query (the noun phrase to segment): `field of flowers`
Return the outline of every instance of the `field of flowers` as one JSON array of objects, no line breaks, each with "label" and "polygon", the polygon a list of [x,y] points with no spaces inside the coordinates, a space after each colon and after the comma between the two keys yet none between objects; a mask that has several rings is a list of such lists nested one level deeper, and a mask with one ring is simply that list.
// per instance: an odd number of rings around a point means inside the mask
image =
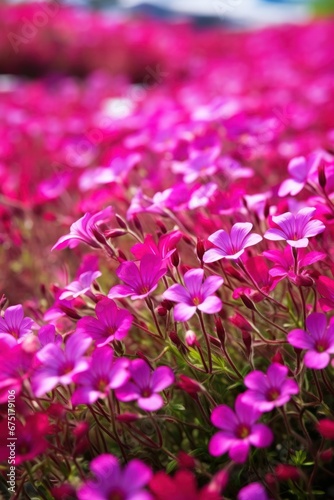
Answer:
[{"label": "field of flowers", "polygon": [[0,8],[0,343],[0,491],[3,498],[58,500],[270,500],[334,498],[334,316],[334,89],[334,20],[315,20],[306,25],[293,25],[239,32],[214,28],[198,30],[185,22],[166,23],[140,18],[114,18],[75,10],[53,3]]}]

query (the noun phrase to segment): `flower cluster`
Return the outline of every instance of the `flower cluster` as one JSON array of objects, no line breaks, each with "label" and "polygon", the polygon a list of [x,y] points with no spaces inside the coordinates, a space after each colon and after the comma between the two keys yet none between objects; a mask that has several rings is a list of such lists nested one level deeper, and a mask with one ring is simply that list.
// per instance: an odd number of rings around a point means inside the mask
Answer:
[{"label": "flower cluster", "polygon": [[[219,500],[224,496],[238,500],[329,497],[332,493],[333,444],[334,294],[334,166],[332,21],[321,20],[299,26],[285,26],[237,33],[218,28],[198,32],[188,23],[173,24],[143,19],[106,19],[102,14],[84,13],[62,6],[52,18],[52,3],[1,7],[0,25],[7,17],[16,49],[6,65],[2,56],[8,49],[0,29],[0,71],[21,74],[33,59],[36,74],[56,70],[42,78],[0,77],[0,258],[3,294],[0,298],[0,408],[9,405],[8,395],[15,394],[16,442],[16,497],[139,500]],[[1,419],[0,458],[7,461],[7,420]],[[26,41],[22,18],[36,28],[35,35]],[[49,22],[37,29],[35,23],[49,15]],[[72,76],[58,76],[71,69]]]}]

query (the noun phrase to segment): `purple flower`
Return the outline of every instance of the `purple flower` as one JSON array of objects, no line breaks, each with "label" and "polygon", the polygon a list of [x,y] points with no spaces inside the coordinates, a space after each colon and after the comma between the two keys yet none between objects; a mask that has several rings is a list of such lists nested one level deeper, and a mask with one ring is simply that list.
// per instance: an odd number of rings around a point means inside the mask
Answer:
[{"label": "purple flower", "polygon": [[53,389],[56,385],[61,384],[66,385],[71,383],[75,374],[87,369],[88,363],[83,355],[90,345],[93,340],[80,334],[74,332],[70,337],[65,346],[64,350],[59,346],[55,344],[48,344],[38,352],[36,356],[41,365],[37,370],[32,379],[32,385],[34,393],[37,397],[42,396]]},{"label": "purple flower", "polygon": [[154,411],[160,409],[163,405],[163,399],[158,393],[165,389],[173,383],[175,378],[172,370],[166,366],[160,366],[155,371],[151,372],[150,368],[146,362],[141,359],[137,359],[131,362],[129,369],[131,376],[131,380],[127,382],[120,388],[115,391],[117,398],[121,401],[127,402],[130,401],[137,400],[139,407],[147,411]]},{"label": "purple flower", "polygon": [[108,295],[110,299],[131,296],[132,300],[145,298],[157,288],[159,280],[166,274],[166,268],[161,266],[164,264],[160,257],[153,255],[145,254],[140,261],[139,269],[134,262],[130,261],[122,263],[116,272],[117,275],[126,285],[117,285],[111,288]]},{"label": "purple flower", "polygon": [[72,224],[70,228],[70,233],[59,238],[55,245],[53,246],[52,250],[57,249],[58,251],[67,247],[72,248],[76,247],[79,243],[81,241],[94,248],[100,248],[100,244],[96,239],[93,232],[94,228],[103,222],[109,219],[112,213],[112,207],[107,207],[107,208],[95,214],[92,214],[88,212],[81,218]]},{"label": "purple flower", "polygon": [[295,215],[289,212],[283,214],[278,216],[273,216],[272,219],[275,224],[279,226],[279,228],[272,228],[266,231],[264,237],[269,240],[276,241],[284,240],[291,246],[297,248],[307,247],[309,242],[308,238],[315,236],[321,233],[325,230],[324,224],[319,220],[315,219],[311,220],[316,208],[303,208]]},{"label": "purple flower", "polygon": [[238,494],[237,499],[238,500],[269,500],[269,498],[267,494],[265,489],[260,483],[254,482],[241,489]]},{"label": "purple flower", "polygon": [[288,334],[288,342],[296,348],[308,350],[304,358],[304,363],[308,368],[317,369],[323,369],[330,363],[330,354],[334,354],[334,325],[330,325],[327,329],[327,320],[325,315],[321,313],[311,313],[306,320],[306,331],[299,329],[295,329]]},{"label": "purple flower", "polygon": [[113,300],[106,298],[98,302],[95,308],[97,319],[92,317],[85,317],[79,320],[77,324],[76,332],[93,338],[96,342],[97,347],[101,347],[116,339],[117,340],[121,340],[127,335],[132,323],[132,316],[128,311],[118,308]]},{"label": "purple flower", "polygon": [[0,317],[0,339],[4,340],[7,344],[12,346],[23,341],[26,336],[33,332],[31,329],[34,322],[30,317],[24,317],[24,313],[22,305],[18,304],[20,305],[11,306],[7,308],[4,314],[4,317]]},{"label": "purple flower", "polygon": [[152,470],[142,462],[136,459],[132,460],[121,469],[117,458],[109,454],[102,454],[91,461],[90,468],[96,479],[88,481],[78,490],[77,494],[79,500],[108,500],[112,499],[123,500],[151,500],[152,496],[142,488],[149,482],[152,476]]},{"label": "purple flower", "polygon": [[251,445],[258,447],[265,447],[270,445],[273,440],[273,436],[272,432],[266,425],[256,422],[262,413],[253,406],[246,403],[242,400],[242,394],[237,397],[235,405],[235,413],[230,407],[223,405],[216,407],[213,411],[211,417],[211,422],[221,430],[212,437],[209,443],[209,451],[212,456],[220,456],[228,451],[230,459],[238,463],[243,463],[246,461]]},{"label": "purple flower", "polygon": [[262,240],[261,236],[255,233],[249,234],[253,226],[252,224],[247,222],[248,223],[237,223],[233,225],[229,234],[223,230],[219,230],[209,236],[208,240],[214,244],[215,248],[210,249],[205,252],[203,257],[204,263],[209,263],[214,262],[223,258],[230,259],[238,259],[243,253],[245,248],[252,246],[258,243]]},{"label": "purple flower", "polygon": [[126,358],[114,358],[113,350],[108,347],[103,347],[94,351],[89,363],[87,370],[79,373],[73,377],[75,383],[81,386],[73,393],[72,400],[73,405],[84,404],[93,404],[99,398],[103,398],[109,393],[110,389],[116,389],[123,385],[128,379],[130,375],[127,369],[129,362]]},{"label": "purple flower", "polygon": [[158,244],[156,244],[151,234],[146,235],[144,243],[138,243],[134,245],[131,249],[131,251],[135,257],[139,260],[146,254],[159,256],[163,260],[169,258],[175,251],[176,244],[179,242],[183,235],[179,230],[176,230],[162,235],[159,239]]},{"label": "purple flower", "polygon": [[290,400],[291,395],[296,394],[300,391],[298,385],[294,380],[287,379],[288,369],[287,367],[277,363],[273,363],[268,369],[266,374],[256,370],[250,373],[245,377],[244,382],[248,390],[242,396],[242,400],[247,403],[252,405],[261,412],[266,412],[270,411],[275,407],[282,406]]},{"label": "purple flower", "polygon": [[72,282],[68,285],[66,287],[59,297],[60,300],[66,299],[70,299],[75,298],[86,293],[86,292],[90,290],[91,285],[96,279],[102,275],[100,271],[88,271],[81,274],[78,278],[79,279]]},{"label": "purple flower", "polygon": [[213,295],[220,287],[224,282],[223,278],[216,276],[210,276],[203,281],[204,273],[204,269],[191,269],[185,273],[184,277],[185,287],[178,284],[174,284],[162,294],[164,299],[170,300],[178,303],[174,308],[174,317],[176,321],[186,321],[194,315],[197,309],[206,313],[211,314],[219,312],[222,307],[222,303],[220,299]]}]

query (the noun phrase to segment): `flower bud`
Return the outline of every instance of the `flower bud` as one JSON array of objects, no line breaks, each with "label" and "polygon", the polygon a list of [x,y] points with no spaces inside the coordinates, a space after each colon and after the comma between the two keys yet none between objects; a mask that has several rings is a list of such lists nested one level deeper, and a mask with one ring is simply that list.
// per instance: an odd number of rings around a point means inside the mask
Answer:
[{"label": "flower bud", "polygon": [[333,449],[329,448],[321,452],[319,455],[320,460],[325,463],[329,463],[332,461],[333,457]]},{"label": "flower bud", "polygon": [[109,237],[110,239],[119,237],[127,234],[127,230],[125,229],[111,229],[113,230],[108,230],[104,232],[104,236],[108,239]]},{"label": "flower bud", "polygon": [[157,314],[162,317],[166,316],[168,311],[167,310],[166,308],[161,305],[157,307]]},{"label": "flower bud", "polygon": [[181,389],[183,390],[192,397],[197,397],[198,392],[203,392],[203,388],[201,384],[195,380],[192,379],[184,375],[180,375],[179,380],[179,381],[176,385]]},{"label": "flower bud", "polygon": [[128,227],[126,222],[119,214],[115,214],[115,217],[120,227],[124,229],[128,229],[126,228]]},{"label": "flower bud", "polygon": [[295,481],[299,479],[300,477],[300,470],[296,467],[291,465],[285,464],[280,464],[275,467],[275,472],[276,476],[279,481],[286,481],[290,480]]},{"label": "flower bud", "polygon": [[173,308],[174,304],[174,303],[166,299],[161,302],[161,306],[168,310],[169,311]]},{"label": "flower bud", "polygon": [[199,347],[200,345],[197,339],[197,337],[194,331],[192,330],[188,330],[185,335],[185,340],[186,344],[190,347]]},{"label": "flower bud", "polygon": [[225,329],[223,325],[222,321],[220,317],[216,317],[215,320],[214,319],[217,335],[223,347],[225,345],[226,335]]},{"label": "flower bud", "polygon": [[204,241],[200,239],[198,239],[196,247],[196,253],[200,261],[202,262],[204,253],[205,253]]},{"label": "flower bud", "polygon": [[84,437],[87,433],[89,429],[89,424],[85,421],[81,421],[77,423],[76,424],[73,430],[73,435],[77,438],[75,439],[79,440]]},{"label": "flower bud", "polygon": [[116,420],[123,423],[131,423],[136,421],[140,418],[139,415],[133,413],[127,412],[122,413],[124,414],[116,415]]},{"label": "flower bud", "polygon": [[323,419],[318,422],[317,427],[318,432],[325,438],[334,440],[334,421],[329,419]]},{"label": "flower bud", "polygon": [[177,250],[175,249],[176,250],[172,253],[171,257],[171,261],[174,267],[178,267],[178,266],[180,262],[180,260],[179,255]]},{"label": "flower bud", "polygon": [[169,334],[168,333],[170,339],[177,347],[181,347],[182,343],[178,336],[176,331],[170,331]]},{"label": "flower bud", "polygon": [[271,361],[273,363],[277,363],[283,365],[284,365],[284,360],[282,354],[280,350],[277,350],[275,354],[272,356]]},{"label": "flower bud", "polygon": [[104,235],[97,226],[93,226],[92,228],[92,232],[96,240],[103,245],[107,244],[106,243],[106,240]]},{"label": "flower bud", "polygon": [[327,180],[326,178],[325,167],[323,163],[321,163],[318,168],[318,181],[321,188],[324,189],[326,186]]},{"label": "flower bud", "polygon": [[241,294],[240,297],[242,301],[247,308],[251,310],[256,311],[255,305],[254,304],[251,299],[244,294]]}]

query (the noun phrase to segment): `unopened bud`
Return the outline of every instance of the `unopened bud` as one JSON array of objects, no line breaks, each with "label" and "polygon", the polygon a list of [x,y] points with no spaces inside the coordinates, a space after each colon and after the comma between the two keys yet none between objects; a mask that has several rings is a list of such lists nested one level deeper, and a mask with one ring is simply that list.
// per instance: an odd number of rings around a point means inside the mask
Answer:
[{"label": "unopened bud", "polygon": [[168,333],[170,340],[178,347],[179,347],[183,344],[182,343],[177,334],[176,331],[172,331]]},{"label": "unopened bud", "polygon": [[197,339],[197,337],[194,331],[192,330],[188,330],[185,335],[185,340],[186,344],[190,347],[197,347],[200,345]]},{"label": "unopened bud", "polygon": [[198,239],[196,247],[196,252],[199,259],[202,262],[205,251],[204,241],[200,239]]},{"label": "unopened bud", "polygon": [[133,221],[136,229],[143,235],[143,231],[142,226],[140,222],[138,217],[135,214],[133,217]]},{"label": "unopened bud", "polygon": [[220,348],[221,347],[221,343],[217,338],[213,336],[208,334],[208,338],[211,344],[215,346]]},{"label": "unopened bud", "polygon": [[330,448],[323,451],[319,454],[319,457],[322,462],[327,463],[331,462],[333,458],[333,449]]},{"label": "unopened bud", "polygon": [[161,302],[161,306],[163,307],[169,311],[171,310],[174,304],[172,304],[174,303],[166,299]]},{"label": "unopened bud", "polygon": [[222,322],[221,318],[217,317],[214,319],[217,335],[223,347],[225,344],[226,338],[226,334],[225,329]]},{"label": "unopened bud", "polygon": [[254,304],[251,299],[244,294],[241,294],[240,297],[242,301],[247,308],[251,310],[256,311],[255,305]]},{"label": "unopened bud", "polygon": [[120,227],[124,229],[127,229],[128,227],[126,222],[120,215],[116,214],[115,217]]},{"label": "unopened bud", "polygon": [[178,463],[179,468],[191,469],[195,468],[196,464],[196,462],[194,458],[192,456],[181,450],[177,455]]},{"label": "unopened bud", "polygon": [[252,339],[252,338],[249,332],[245,330],[242,330],[242,338],[244,345],[246,349],[247,355],[249,357],[251,353]]},{"label": "unopened bud", "polygon": [[166,316],[168,311],[167,310],[166,308],[161,305],[157,307],[157,314],[162,317]]},{"label": "unopened bud", "polygon": [[110,230],[106,230],[104,234],[105,238],[116,238],[127,234],[127,230],[123,229],[114,229]]},{"label": "unopened bud", "polygon": [[321,163],[318,168],[318,181],[321,188],[324,189],[326,186],[327,180],[326,178],[325,167],[323,163]]},{"label": "unopened bud", "polygon": [[317,427],[318,432],[325,438],[334,440],[334,421],[329,419],[323,419],[318,422]]},{"label": "unopened bud", "polygon": [[203,386],[198,382],[184,375],[181,375],[177,384],[178,387],[183,390],[188,394],[193,397],[197,397],[198,392],[203,392]]},{"label": "unopened bud", "polygon": [[[104,234],[103,235],[97,226],[93,226],[95,227],[92,227],[92,232],[96,240],[103,245],[107,244],[106,243],[106,240]],[[90,246],[93,246],[91,243]]]},{"label": "unopened bud", "polygon": [[271,362],[274,363],[276,363],[284,365],[284,360],[282,354],[280,350],[277,350],[273,357],[271,358]]},{"label": "unopened bud", "polygon": [[131,413],[129,412],[125,412],[125,413],[118,415],[116,415],[116,420],[120,422],[127,423],[131,423],[137,421],[140,417],[136,414]]},{"label": "unopened bud", "polygon": [[175,250],[171,256],[171,261],[174,267],[178,267],[178,266],[180,262],[180,260],[179,255],[177,250],[175,248]]},{"label": "unopened bud", "polygon": [[279,481],[286,481],[290,480],[295,481],[299,479],[300,477],[300,472],[298,468],[294,466],[286,464],[280,464],[275,467],[275,472],[276,476]]}]

